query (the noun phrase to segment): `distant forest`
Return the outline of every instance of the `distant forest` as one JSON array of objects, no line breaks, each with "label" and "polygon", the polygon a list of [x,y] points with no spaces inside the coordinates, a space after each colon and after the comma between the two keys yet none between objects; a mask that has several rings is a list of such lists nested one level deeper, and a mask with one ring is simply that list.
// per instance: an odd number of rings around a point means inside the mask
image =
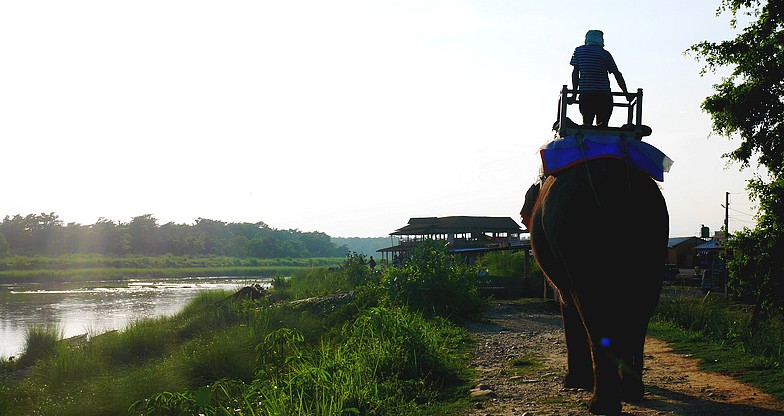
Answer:
[{"label": "distant forest", "polygon": [[231,223],[201,218],[197,219],[193,225],[169,223],[159,225],[157,219],[151,214],[137,216],[127,223],[100,218],[95,224],[85,225],[74,223],[64,224],[55,213],[45,214],[38,214],[6,216],[0,224],[0,257],[17,256],[58,256],[66,254],[89,254],[157,256],[166,254],[203,256],[210,255],[235,257],[272,258],[343,257],[350,251],[347,246],[335,244],[327,234],[320,232],[305,232],[295,229],[283,230],[272,228],[263,222],[251,223]]},{"label": "distant forest", "polygon": [[333,237],[332,240],[336,245],[345,245],[350,251],[367,256],[375,256],[377,259],[381,253],[378,253],[377,250],[398,244],[398,240],[396,237],[393,241],[390,237],[372,237],[368,238],[362,237],[351,237],[347,238],[337,237]]}]

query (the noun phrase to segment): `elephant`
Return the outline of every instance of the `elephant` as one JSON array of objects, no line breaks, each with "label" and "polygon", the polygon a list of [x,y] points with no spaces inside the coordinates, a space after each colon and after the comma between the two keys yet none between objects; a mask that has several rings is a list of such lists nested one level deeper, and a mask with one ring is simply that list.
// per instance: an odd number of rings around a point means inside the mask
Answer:
[{"label": "elephant", "polygon": [[597,158],[568,168],[543,180],[542,184],[532,186],[527,193],[522,215],[524,224],[528,227],[535,260],[559,295],[568,354],[564,387],[593,389],[589,409],[592,414],[618,415],[622,408],[621,401],[632,402],[642,400],[644,393],[642,378],[644,345],[648,324],[658,302],[662,286],[669,229],[669,216],[666,203],[657,183],[648,175],[622,160],[614,158]]}]

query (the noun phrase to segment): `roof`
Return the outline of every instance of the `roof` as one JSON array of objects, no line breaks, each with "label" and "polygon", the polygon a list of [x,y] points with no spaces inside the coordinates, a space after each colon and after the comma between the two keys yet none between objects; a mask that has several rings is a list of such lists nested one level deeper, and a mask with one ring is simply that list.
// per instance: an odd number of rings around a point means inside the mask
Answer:
[{"label": "roof", "polygon": [[[499,247],[480,247],[466,248],[450,249],[449,251],[453,253],[480,253],[492,251],[513,250],[530,250],[531,246],[530,241],[526,240],[517,244]],[[403,252],[408,251],[414,247],[412,246],[405,246],[397,245],[376,250],[378,252],[384,253],[387,252]]]},{"label": "roof", "polygon": [[717,240],[711,240],[698,245],[694,247],[695,249],[700,250],[704,250],[721,249],[725,248],[724,244],[721,241]]},{"label": "roof", "polygon": [[706,241],[702,239],[697,237],[679,237],[675,238],[668,238],[668,248],[672,248],[685,243],[689,242],[695,245],[703,244]]},{"label": "roof", "polygon": [[451,216],[449,217],[433,217],[411,218],[407,225],[393,232],[389,235],[424,235],[467,232],[496,232],[521,233],[522,229],[511,217],[484,217],[462,216]]}]

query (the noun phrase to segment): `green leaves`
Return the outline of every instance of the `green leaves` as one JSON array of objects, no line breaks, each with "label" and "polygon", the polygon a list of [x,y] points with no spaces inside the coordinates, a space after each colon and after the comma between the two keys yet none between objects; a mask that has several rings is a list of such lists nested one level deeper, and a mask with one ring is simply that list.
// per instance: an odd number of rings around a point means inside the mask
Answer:
[{"label": "green leaves", "polygon": [[756,230],[744,230],[734,235],[728,245],[733,257],[729,258],[730,288],[737,297],[756,298],[751,328],[756,328],[763,314],[775,310],[784,310],[784,192],[784,71],[784,7],[780,1],[739,0],[722,0],[719,12],[729,10],[733,15],[733,28],[737,21],[735,17],[742,11],[753,19],[735,39],[714,43],[705,41],[692,46],[689,51],[705,62],[703,73],[725,66],[733,67],[731,75],[713,88],[717,93],[706,98],[701,107],[713,118],[713,131],[729,138],[740,136],[739,148],[723,156],[741,163],[742,168],[748,167],[755,158],[769,171],[768,181],[759,176],[749,181],[749,189],[761,205]]},{"label": "green leaves", "polygon": [[437,315],[454,318],[465,318],[479,312],[482,302],[478,294],[478,273],[476,268],[463,264],[462,259],[450,254],[447,247],[434,241],[420,244],[411,251],[410,259],[401,266],[388,269],[385,273],[383,283],[392,302],[398,305],[406,305],[413,310],[422,312],[428,315]]},{"label": "green leaves", "polygon": [[784,12],[777,2],[767,2],[760,7],[759,1],[724,0],[720,10],[730,10],[734,15],[744,8],[751,8],[757,20],[750,23],[735,39],[716,43],[705,41],[694,45],[687,51],[706,63],[701,73],[727,66],[732,68],[732,74],[721,83],[713,86],[717,93],[707,98],[701,106],[713,119],[713,130],[718,134],[729,137],[737,133],[741,138],[741,146],[726,156],[747,166],[755,155],[759,157],[759,162],[778,176],[784,172],[784,124],[784,86],[781,69],[784,65]]}]

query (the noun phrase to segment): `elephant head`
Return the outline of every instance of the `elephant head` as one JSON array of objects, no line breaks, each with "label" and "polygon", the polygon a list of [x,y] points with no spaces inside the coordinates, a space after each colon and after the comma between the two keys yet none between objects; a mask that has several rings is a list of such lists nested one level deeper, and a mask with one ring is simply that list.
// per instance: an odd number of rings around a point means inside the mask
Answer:
[{"label": "elephant head", "polygon": [[618,159],[600,158],[572,167],[544,180],[538,193],[532,189],[523,212],[530,212],[529,228],[535,259],[560,296],[568,354],[568,368],[564,383],[566,387],[594,388],[589,408],[592,413],[616,415],[621,412],[621,400],[632,401],[641,399],[643,395],[642,371],[643,349],[648,323],[657,303],[661,289],[669,227],[669,219],[666,204],[657,184],[646,174]]}]

